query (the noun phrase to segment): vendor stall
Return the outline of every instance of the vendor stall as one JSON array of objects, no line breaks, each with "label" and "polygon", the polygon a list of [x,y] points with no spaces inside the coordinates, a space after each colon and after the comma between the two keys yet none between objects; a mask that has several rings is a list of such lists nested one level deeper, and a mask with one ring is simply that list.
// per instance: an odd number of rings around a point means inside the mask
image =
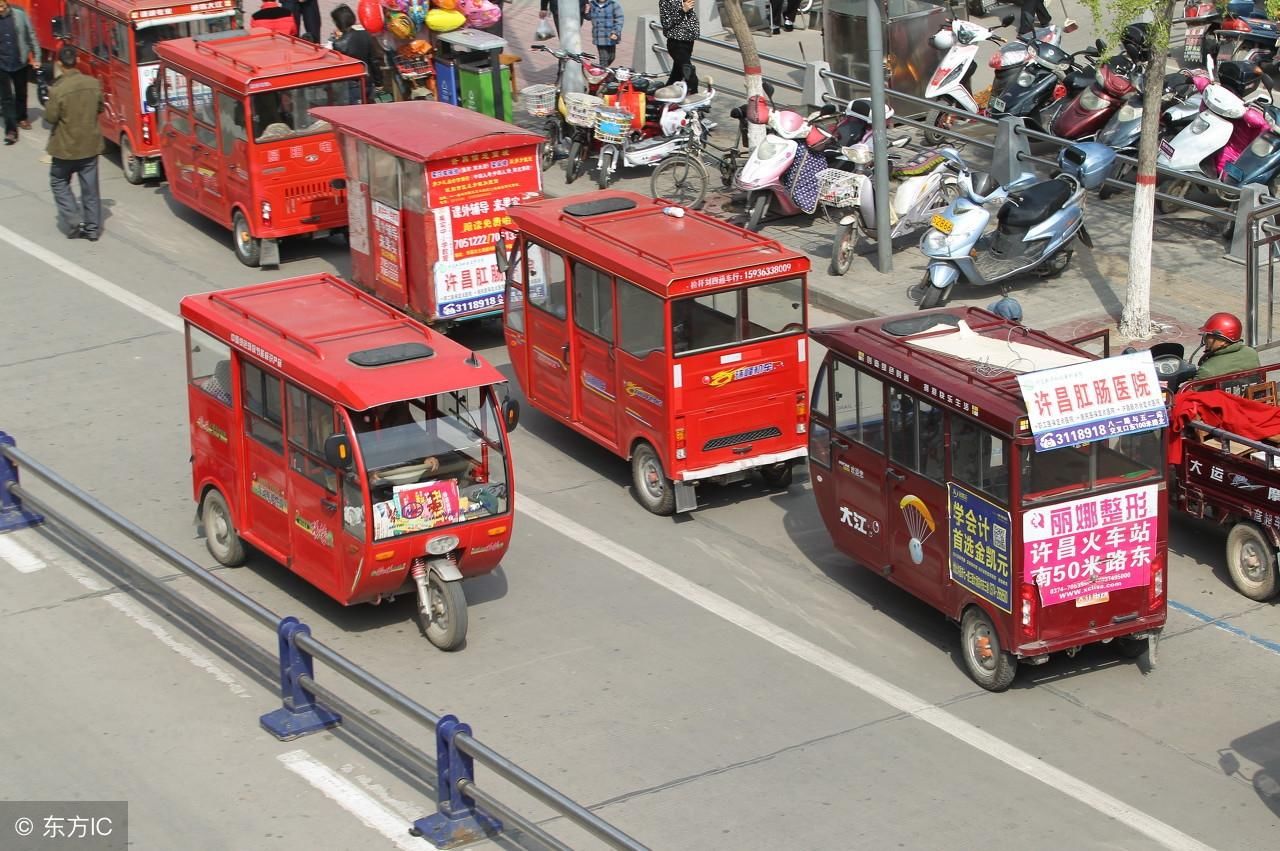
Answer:
[{"label": "vendor stall", "polygon": [[538,153],[541,136],[487,116],[439,102],[422,101],[320,109],[313,114],[331,123],[340,138],[346,181],[353,282],[379,298],[429,323],[452,323],[502,312],[503,284],[492,247],[504,226],[511,224],[506,212],[512,204],[540,197],[542,189]]}]

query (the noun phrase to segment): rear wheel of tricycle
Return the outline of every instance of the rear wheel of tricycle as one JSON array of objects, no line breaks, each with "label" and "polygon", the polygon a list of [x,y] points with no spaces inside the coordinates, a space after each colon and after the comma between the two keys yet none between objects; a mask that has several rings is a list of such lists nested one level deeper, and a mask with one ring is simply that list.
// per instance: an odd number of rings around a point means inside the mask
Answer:
[{"label": "rear wheel of tricycle", "polygon": [[767,212],[769,201],[769,197],[766,192],[762,192],[755,195],[751,202],[750,210],[747,222],[745,226],[748,231],[757,232],[761,229],[764,217]]},{"label": "rear wheel of tricycle", "polygon": [[839,224],[833,238],[832,254],[830,266],[831,273],[837,275],[843,275],[850,269],[855,252],[858,235],[858,227],[854,221],[847,224]]},{"label": "rear wheel of tricycle", "polygon": [[707,177],[704,167],[695,158],[677,155],[663,160],[656,168],[651,178],[651,195],[657,199],[688,208],[699,208],[703,202],[707,191]]},{"label": "rear wheel of tricycle", "polygon": [[779,490],[789,488],[792,483],[794,475],[793,465],[787,461],[780,464],[762,467],[760,471],[765,483],[766,487],[772,490]]},{"label": "rear wheel of tricycle", "polygon": [[224,566],[233,567],[242,564],[245,558],[244,544],[235,527],[231,513],[223,495],[217,489],[210,489],[201,502],[201,521],[206,537],[207,548],[216,561]]},{"label": "rear wheel of tricycle", "polygon": [[961,650],[966,668],[974,680],[986,690],[997,692],[1007,690],[1016,675],[1017,661],[1012,655],[1001,648],[997,633],[988,615],[979,606],[970,606],[964,613],[961,623]]},{"label": "rear wheel of tricycle", "polygon": [[651,513],[661,516],[668,516],[673,513],[675,500],[673,483],[666,475],[660,459],[654,449],[647,443],[641,443],[636,449],[632,458],[633,484],[639,501]]},{"label": "rear wheel of tricycle", "polygon": [[544,128],[544,132],[547,138],[540,146],[540,158],[541,166],[544,172],[548,170],[553,166],[561,141],[561,129],[558,121],[552,120],[547,122]]},{"label": "rear wheel of tricycle", "polygon": [[1257,601],[1267,601],[1276,595],[1278,579],[1277,574],[1276,553],[1265,533],[1256,525],[1247,521],[1242,521],[1233,526],[1227,538],[1226,551],[1228,571],[1234,584],[1239,592],[1250,599]]},{"label": "rear wheel of tricycle", "polygon": [[445,581],[432,571],[428,581],[429,613],[424,613],[419,603],[417,614],[420,631],[433,645],[442,650],[449,651],[459,648],[465,639],[468,625],[467,603],[461,580]]},{"label": "rear wheel of tricycle", "polygon": [[617,152],[612,146],[606,146],[601,152],[598,161],[598,173],[597,178],[598,188],[602,190],[609,188]]},{"label": "rear wheel of tricycle", "polygon": [[251,235],[245,216],[241,211],[237,210],[233,218],[233,246],[238,260],[243,264],[250,267],[259,267],[261,260],[261,241]]},{"label": "rear wheel of tricycle", "polygon": [[122,170],[126,181],[132,185],[142,184],[145,164],[143,160],[135,155],[127,136],[122,134],[119,140],[119,146]]}]

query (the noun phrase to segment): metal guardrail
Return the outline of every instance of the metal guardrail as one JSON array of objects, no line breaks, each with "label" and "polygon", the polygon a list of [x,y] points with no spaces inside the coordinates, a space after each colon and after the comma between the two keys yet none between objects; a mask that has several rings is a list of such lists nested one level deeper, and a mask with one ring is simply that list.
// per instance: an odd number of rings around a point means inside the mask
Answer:
[{"label": "metal guardrail", "polygon": [[1280,336],[1275,325],[1276,267],[1280,254],[1280,225],[1276,225],[1280,212],[1280,200],[1272,200],[1248,210],[1246,221],[1245,294],[1246,299],[1245,318],[1245,343],[1259,350],[1280,346]]},{"label": "metal guardrail", "polygon": [[[74,533],[78,525],[49,503],[24,489],[18,479],[18,466],[197,582],[277,634],[278,657],[273,658],[240,632],[171,587],[135,565],[130,565],[149,590],[168,607],[234,638],[251,662],[278,664],[282,706],[260,717],[261,726],[279,739],[288,740],[341,725],[344,715],[373,733],[392,753],[382,754],[400,763],[409,762],[435,777],[436,813],[414,821],[408,831],[442,849],[501,834],[506,820],[546,848],[569,851],[568,847],[475,782],[475,762],[615,849],[647,851],[641,843],[474,737],[471,728],[453,715],[438,715],[313,637],[308,626],[292,616],[282,618],[17,448],[13,438],[0,430],[0,534],[42,523],[47,516]],[[436,749],[435,760],[315,680],[315,659],[433,733]],[[121,565],[132,563],[97,540],[91,545]]]}]

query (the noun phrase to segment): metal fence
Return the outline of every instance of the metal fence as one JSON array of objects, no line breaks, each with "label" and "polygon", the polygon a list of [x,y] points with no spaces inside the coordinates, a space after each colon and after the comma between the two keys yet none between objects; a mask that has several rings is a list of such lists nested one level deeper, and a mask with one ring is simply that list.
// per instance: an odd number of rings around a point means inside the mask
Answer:
[{"label": "metal fence", "polygon": [[1280,253],[1280,227],[1275,218],[1280,215],[1280,200],[1273,200],[1248,211],[1246,222],[1245,292],[1246,296],[1245,325],[1245,342],[1258,349],[1267,349],[1280,345],[1280,334],[1277,330],[1275,312],[1277,258]]},{"label": "metal fence", "polygon": [[[505,824],[514,826],[540,846],[557,851],[570,849],[475,779],[478,764],[616,850],[641,851],[647,847],[474,737],[471,728],[455,716],[436,714],[313,637],[308,626],[293,617],[281,617],[99,501],[17,447],[13,438],[0,430],[0,534],[52,520],[52,526],[115,563],[130,566],[129,584],[143,585],[152,598],[183,618],[182,625],[198,637],[210,630],[222,637],[214,643],[262,669],[278,669],[282,705],[260,717],[261,726],[281,741],[340,726],[347,720],[371,737],[377,754],[419,778],[434,778],[436,812],[405,827],[438,848],[452,848],[465,843],[506,833]],[[18,465],[62,495],[277,634],[278,653],[275,657],[212,613],[86,533],[78,533],[78,524],[47,500],[28,491],[18,480]],[[315,680],[314,664],[316,660],[428,731],[434,741],[434,758]]]}]

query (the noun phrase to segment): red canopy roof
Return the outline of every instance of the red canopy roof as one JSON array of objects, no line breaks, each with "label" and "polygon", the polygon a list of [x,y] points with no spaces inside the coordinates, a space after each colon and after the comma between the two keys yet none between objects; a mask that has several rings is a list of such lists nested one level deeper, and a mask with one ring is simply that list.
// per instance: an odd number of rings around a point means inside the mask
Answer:
[{"label": "red canopy roof", "polygon": [[331,123],[337,131],[350,134],[407,159],[425,161],[540,143],[543,137],[514,125],[470,110],[444,103],[429,101],[403,101],[388,103],[313,108],[310,114]]}]

